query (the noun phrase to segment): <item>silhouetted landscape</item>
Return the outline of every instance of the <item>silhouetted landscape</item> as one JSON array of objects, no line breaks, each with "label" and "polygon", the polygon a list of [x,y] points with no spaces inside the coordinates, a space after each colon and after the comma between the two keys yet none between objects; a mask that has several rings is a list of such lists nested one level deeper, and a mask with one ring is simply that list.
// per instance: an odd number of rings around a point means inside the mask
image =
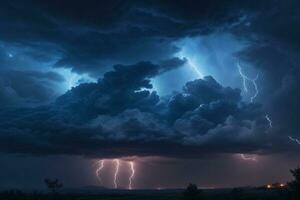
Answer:
[{"label": "silhouetted landscape", "polygon": [[282,184],[278,183],[265,185],[260,187],[249,187],[225,189],[200,189],[194,184],[189,184],[186,189],[149,190],[116,190],[94,187],[90,187],[79,189],[75,189],[63,190],[61,184],[58,179],[52,181],[48,179],[44,179],[49,191],[47,192],[40,192],[34,191],[28,192],[24,192],[20,190],[12,190],[2,191],[0,194],[0,199],[13,200],[87,200],[136,200],[140,199],[147,200],[167,200],[171,199],[176,200],[247,200],[298,200],[300,197],[300,168],[296,169],[291,171],[294,178],[292,181],[287,184]]},{"label": "silhouetted landscape", "polygon": [[155,190],[137,191],[112,191],[114,192],[107,191],[103,193],[99,192],[100,193],[95,192],[95,194],[82,193],[80,194],[76,193],[56,194],[32,193],[23,193],[20,191],[5,191],[0,194],[1,199],[12,200],[50,200],[54,199],[61,200],[78,200],[82,199],[89,200],[137,200],[141,199],[146,200],[171,200],[169,199],[180,200],[190,199],[193,200],[200,200],[204,199],[211,200],[254,200],[258,199],[267,200],[286,200],[291,199],[289,194],[286,189],[264,189],[264,190],[252,188],[237,188],[233,189],[213,189],[201,190],[201,197],[185,197],[183,190],[165,190],[159,191]]}]

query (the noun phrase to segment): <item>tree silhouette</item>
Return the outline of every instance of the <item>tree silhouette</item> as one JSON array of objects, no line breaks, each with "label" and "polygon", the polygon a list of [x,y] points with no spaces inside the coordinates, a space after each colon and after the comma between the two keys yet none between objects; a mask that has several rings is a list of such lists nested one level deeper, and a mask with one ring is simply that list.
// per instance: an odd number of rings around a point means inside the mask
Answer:
[{"label": "tree silhouette", "polygon": [[290,182],[288,184],[289,189],[292,195],[295,199],[300,199],[300,169],[299,167],[293,170],[290,170],[292,174],[292,175],[294,178],[295,179]]},{"label": "tree silhouette", "polygon": [[183,194],[184,195],[184,199],[187,200],[198,200],[203,199],[202,195],[202,191],[198,189],[196,184],[189,184],[187,188],[185,190]]},{"label": "tree silhouette", "polygon": [[62,188],[63,186],[63,184],[58,181],[60,180],[56,179],[54,180],[46,179],[44,181],[47,187],[52,193],[56,193],[58,189]]}]

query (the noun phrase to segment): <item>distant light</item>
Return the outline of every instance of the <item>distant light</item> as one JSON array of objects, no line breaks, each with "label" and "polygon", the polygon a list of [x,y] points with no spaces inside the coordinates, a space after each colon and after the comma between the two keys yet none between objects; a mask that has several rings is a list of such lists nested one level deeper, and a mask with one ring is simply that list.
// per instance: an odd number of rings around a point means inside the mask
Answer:
[{"label": "distant light", "polygon": [[272,185],[267,185],[268,190],[269,189],[272,188]]},{"label": "distant light", "polygon": [[8,52],[8,57],[12,58],[13,56],[13,54],[9,53]]},{"label": "distant light", "polygon": [[257,159],[255,155],[245,154],[239,154],[242,159],[242,160],[249,161],[257,161]]},{"label": "distant light", "polygon": [[280,184],[280,187],[285,187],[285,184]]}]

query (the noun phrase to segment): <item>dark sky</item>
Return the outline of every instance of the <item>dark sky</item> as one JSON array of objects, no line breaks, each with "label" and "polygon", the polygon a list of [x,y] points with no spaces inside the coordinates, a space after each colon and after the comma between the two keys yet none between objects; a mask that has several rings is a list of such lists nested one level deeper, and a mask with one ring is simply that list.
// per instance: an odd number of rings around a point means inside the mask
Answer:
[{"label": "dark sky", "polygon": [[120,170],[118,176],[118,187],[127,188],[130,174],[130,162],[134,162],[135,172],[133,180],[133,188],[160,188],[183,187],[191,181],[202,187],[226,187],[264,184],[268,182],[285,181],[290,180],[289,169],[299,165],[300,139],[300,66],[300,3],[296,0],[268,0],[262,1],[248,0],[152,1],[54,0],[49,1],[27,0],[2,0],[0,4],[0,181],[0,187],[42,188],[44,178],[60,178],[67,188],[90,185],[101,185],[95,174],[98,160],[106,159],[101,173],[102,185],[112,188],[115,166],[113,159],[120,159]]}]

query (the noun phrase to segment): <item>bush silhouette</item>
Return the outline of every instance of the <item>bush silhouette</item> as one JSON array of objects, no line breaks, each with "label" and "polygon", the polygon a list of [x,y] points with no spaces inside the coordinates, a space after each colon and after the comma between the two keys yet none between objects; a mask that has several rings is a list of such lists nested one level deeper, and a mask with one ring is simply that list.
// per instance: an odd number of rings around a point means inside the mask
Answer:
[{"label": "bush silhouette", "polygon": [[299,167],[293,170],[290,170],[294,178],[295,179],[290,182],[288,184],[289,189],[294,199],[300,199],[300,169]]},{"label": "bush silhouette", "polygon": [[187,188],[185,190],[183,194],[184,195],[184,199],[187,200],[198,200],[203,199],[202,195],[202,191],[198,189],[196,184],[189,184]]},{"label": "bush silhouette", "polygon": [[47,187],[52,193],[56,193],[58,189],[62,188],[63,186],[63,184],[58,181],[60,180],[56,179],[54,180],[46,179],[44,181]]}]

